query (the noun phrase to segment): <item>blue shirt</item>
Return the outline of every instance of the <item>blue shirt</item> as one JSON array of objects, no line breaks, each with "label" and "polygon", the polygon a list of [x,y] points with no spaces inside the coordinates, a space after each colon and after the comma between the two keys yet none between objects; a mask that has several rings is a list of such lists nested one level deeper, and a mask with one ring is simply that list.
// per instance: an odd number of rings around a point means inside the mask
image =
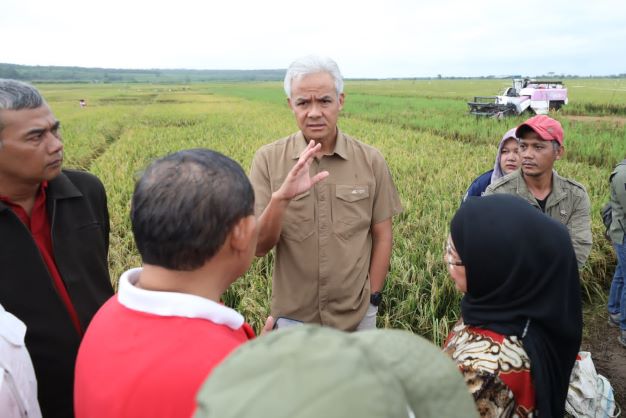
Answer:
[{"label": "blue shirt", "polygon": [[491,177],[494,170],[489,171],[484,173],[475,179],[470,186],[467,191],[463,199],[463,203],[469,196],[476,196],[480,197],[485,192],[486,188],[490,185],[491,181]]}]

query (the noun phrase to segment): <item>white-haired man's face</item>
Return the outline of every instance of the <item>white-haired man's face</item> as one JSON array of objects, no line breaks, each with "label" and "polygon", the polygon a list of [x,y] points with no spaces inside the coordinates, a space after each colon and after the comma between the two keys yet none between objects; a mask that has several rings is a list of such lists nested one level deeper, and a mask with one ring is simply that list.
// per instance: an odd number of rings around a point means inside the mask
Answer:
[{"label": "white-haired man's face", "polygon": [[306,75],[292,81],[291,90],[291,96],[288,102],[296,118],[297,124],[307,140],[313,140],[323,142],[329,142],[335,140],[338,115],[343,106],[344,100],[344,94],[337,94],[333,77],[329,73],[321,72]]}]

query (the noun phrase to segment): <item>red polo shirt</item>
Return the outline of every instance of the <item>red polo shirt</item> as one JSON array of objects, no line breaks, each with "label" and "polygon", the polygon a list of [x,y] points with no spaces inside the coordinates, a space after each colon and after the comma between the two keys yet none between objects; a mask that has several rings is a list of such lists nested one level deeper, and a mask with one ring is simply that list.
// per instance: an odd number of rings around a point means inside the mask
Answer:
[{"label": "red polo shirt", "polygon": [[52,248],[51,229],[46,208],[46,194],[47,182],[44,181],[41,185],[39,192],[37,193],[30,217],[20,205],[14,203],[6,196],[0,195],[0,200],[9,206],[30,232],[32,237],[36,244],[47,268],[60,298],[68,311],[71,320],[78,333],[82,335],[83,331],[76,311],[73,305],[55,262]]},{"label": "red polo shirt", "polygon": [[197,392],[211,371],[233,350],[254,337],[254,333],[239,313],[225,306],[195,295],[172,292],[147,290],[135,286],[141,274],[142,269],[132,269],[123,274],[119,281],[119,291],[101,307],[92,320],[81,343],[76,361],[74,398],[76,418],[134,418],[139,417],[162,418],[190,418],[195,410]]}]

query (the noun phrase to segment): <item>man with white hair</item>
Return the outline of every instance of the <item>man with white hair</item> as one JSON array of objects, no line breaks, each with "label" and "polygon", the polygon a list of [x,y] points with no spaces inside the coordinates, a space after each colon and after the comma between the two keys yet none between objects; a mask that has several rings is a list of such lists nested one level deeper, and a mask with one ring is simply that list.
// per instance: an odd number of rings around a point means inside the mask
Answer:
[{"label": "man with white hair", "polygon": [[255,211],[259,219],[259,236],[256,253],[260,257],[276,247],[272,289],[272,316],[325,325],[349,331],[376,327],[376,316],[389,266],[392,244],[392,217],[402,211],[400,200],[385,160],[378,150],[343,133],[337,126],[338,115],[344,104],[343,81],[337,63],[327,58],[308,56],[294,61],[287,71],[284,84],[287,100],[300,130],[296,133],[260,148],[253,159],[250,176],[256,195]]},{"label": "man with white hair", "polygon": [[73,401],[74,365],[78,348],[84,332],[96,311],[113,293],[108,270],[109,222],[105,190],[101,182],[89,173],[63,169],[63,144],[60,133],[60,124],[43,98],[33,86],[19,81],[0,79],[0,304],[26,324],[25,342],[32,359],[38,383],[39,403],[44,417],[73,417]]}]

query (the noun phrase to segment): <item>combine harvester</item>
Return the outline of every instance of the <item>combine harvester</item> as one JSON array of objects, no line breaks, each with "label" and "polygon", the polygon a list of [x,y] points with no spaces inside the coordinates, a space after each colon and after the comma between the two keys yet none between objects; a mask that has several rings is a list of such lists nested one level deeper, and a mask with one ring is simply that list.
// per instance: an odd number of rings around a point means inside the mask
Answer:
[{"label": "combine harvester", "polygon": [[523,79],[513,79],[513,86],[508,88],[499,96],[475,96],[473,102],[468,102],[471,114],[479,116],[485,116],[499,118],[511,115],[520,115],[529,108],[536,114],[547,114],[551,109],[558,110],[564,105],[568,103],[567,93],[567,89],[561,81],[541,81],[525,78]]}]

